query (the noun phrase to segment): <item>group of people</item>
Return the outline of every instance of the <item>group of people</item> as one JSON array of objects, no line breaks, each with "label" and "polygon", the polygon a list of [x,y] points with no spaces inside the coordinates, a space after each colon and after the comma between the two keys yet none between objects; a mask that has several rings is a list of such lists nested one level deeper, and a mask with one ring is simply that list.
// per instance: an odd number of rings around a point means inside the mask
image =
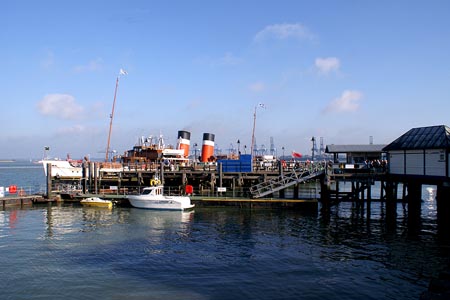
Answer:
[{"label": "group of people", "polygon": [[366,160],[364,163],[365,167],[369,169],[374,169],[378,171],[385,171],[387,167],[387,160],[382,160],[376,159],[374,160]]}]

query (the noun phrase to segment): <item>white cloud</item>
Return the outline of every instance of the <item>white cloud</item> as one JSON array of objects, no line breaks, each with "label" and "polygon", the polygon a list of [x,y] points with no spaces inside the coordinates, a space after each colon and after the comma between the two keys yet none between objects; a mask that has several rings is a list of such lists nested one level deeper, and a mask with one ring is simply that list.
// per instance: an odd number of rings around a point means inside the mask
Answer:
[{"label": "white cloud", "polygon": [[66,94],[50,94],[45,96],[42,100],[38,102],[37,107],[39,112],[44,115],[49,116],[54,116],[58,118],[65,119],[76,119],[80,117],[84,110],[83,107],[77,104],[74,97],[70,95]]},{"label": "white cloud", "polygon": [[264,83],[260,82],[256,82],[252,84],[249,87],[250,91],[255,92],[260,92],[264,90],[265,88],[265,87]]},{"label": "white cloud", "polygon": [[361,92],[352,90],[345,90],[339,98],[337,98],[330,102],[324,110],[324,113],[354,112],[358,110],[360,105],[359,102],[363,96]]},{"label": "white cloud", "polygon": [[316,68],[318,69],[319,73],[324,74],[329,74],[329,73],[334,71],[338,71],[340,67],[340,62],[338,58],[334,57],[329,57],[327,58],[316,58],[315,63]]},{"label": "white cloud", "polygon": [[257,33],[254,38],[254,41],[258,41],[257,42],[269,39],[281,39],[279,40],[291,38],[298,39],[312,39],[313,35],[308,28],[303,25],[299,23],[292,24],[288,24],[284,23],[285,24],[276,24],[267,26],[262,30]]},{"label": "white cloud", "polygon": [[97,59],[89,61],[87,64],[83,65],[76,66],[74,67],[74,71],[78,73],[87,72],[92,72],[100,70],[102,67],[102,60],[101,58],[97,58]]}]

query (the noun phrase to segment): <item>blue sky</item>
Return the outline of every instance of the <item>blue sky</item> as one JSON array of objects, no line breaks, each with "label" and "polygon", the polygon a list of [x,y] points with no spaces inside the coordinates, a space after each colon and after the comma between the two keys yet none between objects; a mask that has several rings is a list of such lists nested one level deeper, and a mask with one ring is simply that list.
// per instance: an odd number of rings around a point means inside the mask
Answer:
[{"label": "blue sky", "polygon": [[139,137],[163,134],[167,143],[176,143],[178,129],[191,131],[191,142],[201,144],[203,133],[215,133],[216,147],[224,150],[235,146],[238,139],[250,149],[254,108],[264,102],[265,109],[257,108],[256,143],[269,148],[271,136],[280,155],[282,146],[288,154],[292,150],[306,154],[311,154],[311,137],[323,138],[325,144],[368,144],[371,136],[376,144],[388,144],[411,128],[435,125],[449,125],[450,99],[450,1],[135,1],[18,1],[2,1],[0,13],[0,59],[3,70],[0,74],[2,101],[0,158],[41,158],[45,145],[50,147],[52,156],[80,158],[88,154],[93,158],[104,156],[116,79],[122,67],[129,74],[120,78],[110,147],[121,153],[134,145]]}]

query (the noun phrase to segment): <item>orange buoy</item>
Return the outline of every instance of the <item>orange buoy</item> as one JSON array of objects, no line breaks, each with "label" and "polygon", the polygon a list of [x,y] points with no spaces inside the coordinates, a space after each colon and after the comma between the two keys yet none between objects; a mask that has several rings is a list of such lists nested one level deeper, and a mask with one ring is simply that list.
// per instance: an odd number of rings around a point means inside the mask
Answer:
[{"label": "orange buoy", "polygon": [[15,185],[10,185],[9,188],[9,193],[11,194],[15,194],[17,191],[17,186]]},{"label": "orange buoy", "polygon": [[184,157],[188,157],[189,156],[190,140],[190,132],[186,131],[178,131],[178,141],[179,139],[178,145],[178,149],[183,149],[184,151]]},{"label": "orange buoy", "polygon": [[204,133],[203,136],[203,141],[202,150],[201,161],[204,162],[208,162],[211,156],[212,157],[214,154],[214,141],[215,135],[210,133]]}]

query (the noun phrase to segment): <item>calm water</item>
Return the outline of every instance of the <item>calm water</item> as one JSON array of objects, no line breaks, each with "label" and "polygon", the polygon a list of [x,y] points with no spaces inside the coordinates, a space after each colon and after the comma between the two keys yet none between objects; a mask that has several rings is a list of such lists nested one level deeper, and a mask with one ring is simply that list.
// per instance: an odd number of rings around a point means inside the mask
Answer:
[{"label": "calm water", "polygon": [[[432,196],[424,199],[421,218],[412,229],[409,225],[407,208],[399,204],[396,226],[387,226],[384,217],[384,205],[372,203],[370,212],[353,207],[350,203],[342,203],[325,216],[318,212],[309,213],[289,210],[222,208],[198,208],[191,212],[162,212],[129,208],[97,209],[65,205],[44,205],[27,208],[8,208],[0,213],[0,262],[2,278],[0,285],[1,299],[417,299],[427,287],[430,279],[447,265],[450,249],[447,233],[437,226],[434,200]],[[20,181],[27,171],[14,180]]]}]

